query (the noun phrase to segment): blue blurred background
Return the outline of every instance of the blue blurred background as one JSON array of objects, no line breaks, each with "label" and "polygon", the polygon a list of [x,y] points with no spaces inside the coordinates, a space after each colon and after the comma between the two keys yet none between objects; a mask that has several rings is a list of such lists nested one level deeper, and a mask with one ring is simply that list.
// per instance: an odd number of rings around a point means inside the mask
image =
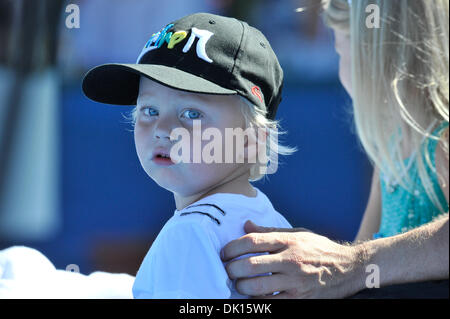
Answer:
[{"label": "blue blurred background", "polygon": [[[76,263],[85,274],[98,270],[135,274],[142,259],[162,226],[175,210],[172,194],[156,185],[141,168],[135,150],[131,125],[125,120],[131,107],[109,106],[90,101],[81,93],[82,74],[95,65],[111,62],[133,63],[149,37],[170,22],[188,14],[202,11],[241,18],[263,31],[271,43],[285,71],[284,98],[277,115],[288,134],[283,139],[300,150],[292,156],[283,158],[277,173],[255,185],[268,195],[276,209],[295,226],[307,228],[336,240],[349,241],[354,240],[367,201],[372,171],[353,131],[350,100],[338,80],[338,57],[334,50],[333,33],[324,26],[320,16],[319,1],[280,0],[132,0],[128,1],[112,0],[64,1],[0,0],[0,249],[15,245],[25,245],[41,250],[59,269]],[[68,28],[74,24],[68,4],[76,4],[79,9],[79,28]],[[301,13],[294,12],[299,6],[307,9]]]}]

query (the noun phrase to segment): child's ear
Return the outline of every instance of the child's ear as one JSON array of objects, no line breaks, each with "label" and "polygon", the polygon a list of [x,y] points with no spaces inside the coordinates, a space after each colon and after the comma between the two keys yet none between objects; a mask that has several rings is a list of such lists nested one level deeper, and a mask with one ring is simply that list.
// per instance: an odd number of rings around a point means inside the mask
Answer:
[{"label": "child's ear", "polygon": [[266,152],[266,148],[268,135],[268,130],[261,128],[256,129],[252,129],[249,134],[245,135],[244,154],[244,159],[246,163],[256,163],[258,159],[258,152]]}]

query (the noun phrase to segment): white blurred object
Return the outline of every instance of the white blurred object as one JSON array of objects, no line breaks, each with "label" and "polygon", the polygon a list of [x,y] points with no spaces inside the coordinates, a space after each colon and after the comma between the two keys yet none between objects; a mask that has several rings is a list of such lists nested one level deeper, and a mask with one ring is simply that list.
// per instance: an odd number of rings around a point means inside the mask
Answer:
[{"label": "white blurred object", "polygon": [[94,272],[89,275],[63,270],[57,270],[54,266],[43,254],[36,250],[31,248],[20,246],[16,246],[0,251],[0,299],[10,298],[33,299],[37,298],[72,299],[132,299],[132,287],[135,277],[125,274],[117,274],[102,272]]}]

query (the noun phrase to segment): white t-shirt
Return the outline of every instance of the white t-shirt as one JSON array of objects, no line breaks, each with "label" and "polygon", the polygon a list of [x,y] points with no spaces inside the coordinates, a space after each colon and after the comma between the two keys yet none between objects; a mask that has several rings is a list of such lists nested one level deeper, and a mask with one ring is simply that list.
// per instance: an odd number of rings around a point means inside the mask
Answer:
[{"label": "white t-shirt", "polygon": [[174,214],[163,227],[143,261],[137,274],[133,287],[133,298],[160,299],[214,299],[247,298],[237,293],[225,270],[225,266],[220,257],[220,251],[227,243],[244,235],[244,224],[248,219],[262,226],[288,228],[292,227],[286,219],[274,209],[270,201],[259,189],[255,188],[257,192],[257,197],[249,197],[239,194],[219,193],[206,197],[179,211],[175,210]]}]

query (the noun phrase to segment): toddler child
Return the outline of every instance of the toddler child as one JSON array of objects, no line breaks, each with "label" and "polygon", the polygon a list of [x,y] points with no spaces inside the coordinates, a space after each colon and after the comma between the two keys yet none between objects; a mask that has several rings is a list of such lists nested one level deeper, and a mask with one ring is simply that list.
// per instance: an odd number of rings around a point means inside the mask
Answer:
[{"label": "toddler child", "polygon": [[274,52],[263,34],[246,23],[235,19],[198,12],[171,23],[150,38],[138,58],[136,64],[105,64],[90,70],[83,79],[83,92],[92,100],[108,104],[137,105],[133,113],[134,134],[137,153],[143,169],[157,184],[173,193],[177,208],[155,240],[140,267],[133,288],[134,298],[241,298],[228,277],[219,253],[225,244],[244,235],[243,224],[250,219],[258,224],[274,227],[291,227],[288,221],[276,211],[267,197],[249,182],[263,178],[270,167],[277,166],[277,154],[288,155],[296,150],[278,144],[278,124],[274,118],[281,99],[283,72]]}]

